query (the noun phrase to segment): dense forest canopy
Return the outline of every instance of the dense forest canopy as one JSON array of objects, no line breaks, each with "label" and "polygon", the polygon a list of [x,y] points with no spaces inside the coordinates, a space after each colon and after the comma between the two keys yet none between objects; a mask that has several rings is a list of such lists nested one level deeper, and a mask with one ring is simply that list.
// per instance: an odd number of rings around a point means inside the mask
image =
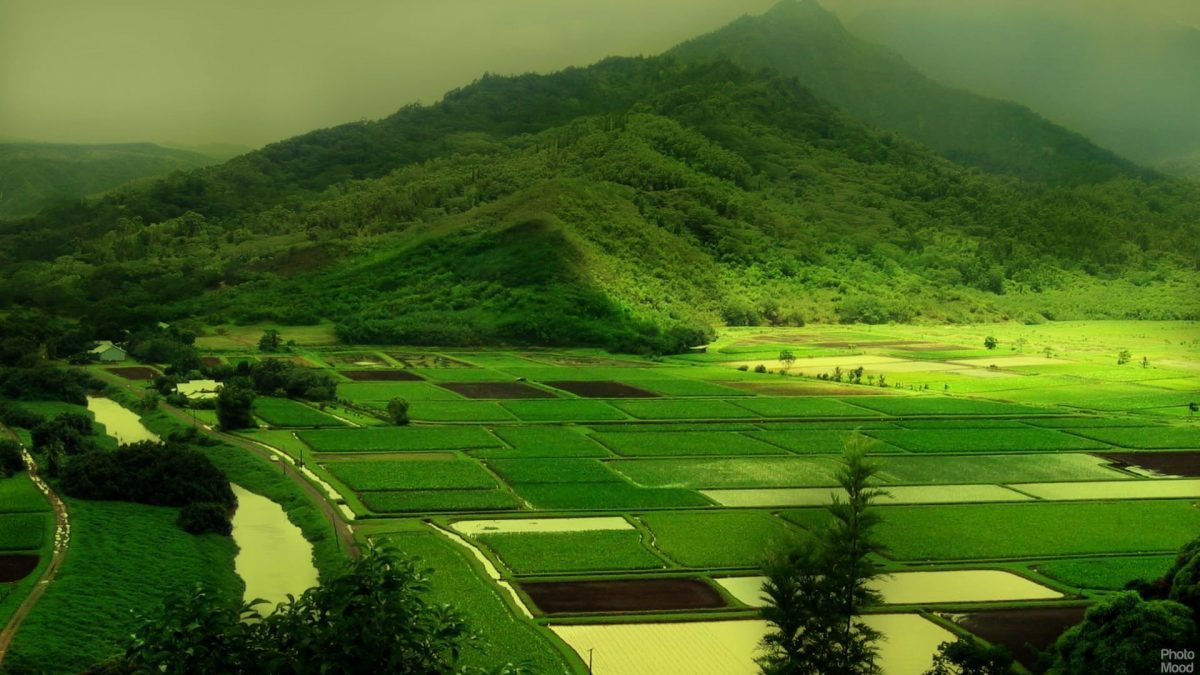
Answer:
[{"label": "dense forest canopy", "polygon": [[[65,315],[136,325],[191,315],[206,321],[307,323],[333,318],[343,339],[350,342],[585,344],[635,351],[671,351],[704,341],[710,325],[818,321],[957,321],[1062,318],[1198,318],[1200,187],[1143,171],[1034,116],[1038,132],[1060,140],[1052,177],[968,168],[891,130],[869,126],[816,96],[802,81],[772,69],[751,70],[720,57],[701,59],[699,41],[680,49],[687,57],[617,58],[548,75],[487,76],[430,106],[410,106],[385,119],[315,131],[214,166],[186,172],[0,226],[0,307],[36,307]],[[730,27],[741,44],[759,34],[765,51],[791,49],[774,34],[794,24],[813,31],[807,3],[783,2],[772,24],[744,20]],[[1038,165],[1021,139],[1006,146],[1002,133],[980,148],[1016,165]]]}]

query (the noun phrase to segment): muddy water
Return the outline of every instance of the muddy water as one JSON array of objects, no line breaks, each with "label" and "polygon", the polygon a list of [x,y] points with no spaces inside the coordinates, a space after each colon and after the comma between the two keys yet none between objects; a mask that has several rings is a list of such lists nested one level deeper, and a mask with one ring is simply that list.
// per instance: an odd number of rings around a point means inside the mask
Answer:
[{"label": "muddy water", "polygon": [[[996,570],[951,570],[945,571],[903,572],[882,576],[870,585],[882,595],[883,604],[915,604],[981,602],[996,602],[1061,598],[1062,594],[1011,572]],[[740,602],[752,607],[763,607],[762,590],[763,576],[722,578],[715,580]]]},{"label": "muddy water", "polygon": [[290,522],[281,506],[266,498],[233,484],[232,488],[238,500],[238,507],[232,519],[233,529],[232,535],[239,548],[235,561],[235,570],[245,583],[245,600],[265,599],[270,604],[258,606],[260,611],[269,612],[276,604],[286,601],[288,593],[298,597],[307,589],[317,585],[318,575],[312,561],[312,547],[295,525]]},{"label": "muddy water", "polygon": [[160,440],[158,436],[143,426],[138,415],[108,398],[87,396],[87,408],[94,414],[96,422],[103,424],[108,434],[117,440],[119,444],[128,444],[146,440],[155,441]]}]

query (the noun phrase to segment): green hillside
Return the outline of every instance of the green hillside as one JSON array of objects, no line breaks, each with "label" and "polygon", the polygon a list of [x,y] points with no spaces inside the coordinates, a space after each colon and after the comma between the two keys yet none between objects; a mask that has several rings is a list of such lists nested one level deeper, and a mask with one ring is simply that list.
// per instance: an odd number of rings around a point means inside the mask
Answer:
[{"label": "green hillside", "polygon": [[216,159],[191,151],[166,148],[148,143],[88,145],[27,143],[0,143],[0,219],[29,215],[57,202],[73,200],[103,192],[136,179],[161,176],[175,170],[190,169],[214,163]]},{"label": "green hillside", "polygon": [[688,63],[669,57],[618,59],[544,76],[486,77],[429,107],[408,107],[389,118],[313,132],[216,165],[116,191],[95,202],[64,207],[0,227],[0,307],[37,307],[114,328],[188,317],[212,323],[272,321],[300,325],[332,318],[343,341],[361,343],[594,345],[629,351],[675,351],[704,340],[712,325],[911,321],[954,322],[1083,318],[1197,318],[1200,306],[1194,292],[1200,255],[1200,187],[1161,179],[1127,178],[1054,186],[966,169],[895,133],[866,125],[820,99],[794,79],[767,71],[749,72],[727,61]]},{"label": "green hillside", "polygon": [[684,59],[701,61],[723,56],[747,68],[770,68],[794,77],[821,97],[841,107],[866,122],[895,131],[927,145],[960,164],[1032,180],[1071,184],[1104,181],[1115,177],[1148,176],[1149,172],[1099,147],[1078,134],[1047,121],[1024,106],[947,87],[928,78],[894,52],[850,35],[836,18],[813,0],[781,0],[772,10],[758,17],[745,17],[720,30],[681,44],[669,53]]}]

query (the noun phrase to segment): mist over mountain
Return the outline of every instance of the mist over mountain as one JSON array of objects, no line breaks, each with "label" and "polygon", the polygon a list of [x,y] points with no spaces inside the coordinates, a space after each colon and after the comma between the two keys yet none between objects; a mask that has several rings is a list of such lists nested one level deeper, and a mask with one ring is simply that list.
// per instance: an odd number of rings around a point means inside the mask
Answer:
[{"label": "mist over mountain", "polygon": [[794,77],[817,94],[867,122],[896,131],[925,144],[958,163],[1033,180],[1066,183],[1103,181],[1118,176],[1146,175],[1145,171],[1074,132],[1047,121],[1023,106],[938,84],[891,51],[849,34],[836,17],[814,0],[784,0],[762,16],[743,18],[718,31],[684,43],[669,52],[685,59],[728,58],[747,68],[770,68]]},{"label": "mist over mountain", "polygon": [[849,30],[860,37],[889,46],[932,78],[949,85],[1019,102],[1052,120],[1087,135],[1101,145],[1141,163],[1179,174],[1200,169],[1196,156],[1200,151],[1200,28],[1170,21],[1163,15],[1145,15],[1131,3],[1121,12],[1081,5],[988,2],[954,3],[896,2],[870,5],[846,13]]},{"label": "mist over mountain", "polygon": [[[1147,173],[1021,108],[938,87],[886,52],[850,38],[815,4],[786,1],[762,19],[745,19],[658,58],[612,59],[547,75],[489,76],[451,92],[433,106],[408,106],[388,118],[317,130],[208,167],[117,190],[91,203],[66,205],[0,226],[0,307],[35,307],[103,324],[130,325],[188,316],[205,321],[308,323],[329,318],[346,342],[429,344],[587,344],[629,351],[674,351],[703,340],[714,323],[797,325],[806,321],[968,321],[1057,318],[1197,318],[1200,308],[1194,292],[1200,258],[1200,187]],[[927,94],[956,105],[960,142],[985,121],[1007,120],[1014,125],[974,146],[931,148],[816,94],[809,81],[837,90],[858,70],[846,68],[844,47],[865,57],[855,65],[885,64]],[[883,76],[863,80],[849,98],[908,115]],[[750,54],[782,65],[779,70],[736,65]],[[804,78],[780,69],[808,62]],[[826,36],[828,49],[795,36]]]},{"label": "mist over mountain", "polygon": [[98,194],[136,179],[161,176],[175,170],[189,169],[216,163],[222,159],[218,156],[146,143],[90,145],[33,143],[0,143],[0,219],[31,214],[54,203]]}]

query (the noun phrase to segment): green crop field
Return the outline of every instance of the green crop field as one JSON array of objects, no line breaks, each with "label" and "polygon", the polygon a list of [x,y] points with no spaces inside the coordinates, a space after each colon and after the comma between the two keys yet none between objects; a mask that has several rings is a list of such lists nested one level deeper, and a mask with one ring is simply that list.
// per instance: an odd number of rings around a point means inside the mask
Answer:
[{"label": "green crop field", "polygon": [[1080,588],[1107,590],[1120,590],[1133,581],[1153,581],[1166,573],[1174,562],[1175,556],[1110,556],[1101,558],[1069,559],[1051,561],[1037,564],[1035,568],[1037,572],[1068,585]]},{"label": "green crop field", "polygon": [[945,429],[877,430],[866,432],[872,437],[904,449],[916,452],[997,452],[1030,451],[1062,451],[1104,449],[1108,447],[1105,443],[1049,429],[1026,428],[997,430],[987,429]]},{"label": "green crop field", "polygon": [[751,411],[756,415],[769,418],[780,417],[850,417],[877,418],[883,416],[875,411],[853,405],[854,399],[849,399],[845,402],[830,398],[796,396],[798,397],[764,398],[751,398],[736,401],[736,404]]},{"label": "green crop field", "polygon": [[[622,479],[611,471],[607,465],[595,459],[549,458],[532,458],[528,459],[488,459],[488,465],[505,480],[511,483],[577,483],[620,482]],[[579,488],[587,489],[586,485]]]},{"label": "green crop field", "polygon": [[508,510],[519,508],[517,501],[506,491],[485,489],[477,490],[441,489],[429,490],[367,491],[359,494],[363,504],[369,509],[378,513],[404,513],[427,512]]},{"label": "green crop field", "polygon": [[544,400],[503,400],[499,404],[522,421],[537,422],[547,421],[570,422],[583,422],[628,419],[625,414],[602,401],[582,399],[548,399]]},{"label": "green crop field", "polygon": [[302,431],[297,434],[312,450],[322,452],[358,452],[424,450],[445,450],[471,448],[501,447],[502,443],[483,428],[466,426],[451,427],[384,427],[353,429],[327,429]]},{"label": "green crop field", "polygon": [[494,552],[504,565],[517,574],[538,574],[611,570],[645,570],[665,567],[665,563],[643,545],[641,531],[619,531],[501,534],[480,535],[476,538]]},{"label": "green crop field", "polygon": [[623,460],[610,462],[611,466],[637,484],[649,487],[683,487],[692,489],[713,488],[737,488],[815,486],[834,484],[833,473],[836,465],[832,458],[754,457],[750,458],[688,458]]},{"label": "green crop field", "polygon": [[354,401],[366,401],[385,402],[395,398],[402,398],[411,402],[426,401],[460,401],[464,398],[447,389],[426,382],[412,381],[360,381],[338,383],[338,397]]},{"label": "green crop field", "polygon": [[50,505],[26,473],[23,472],[8,478],[0,478],[0,513],[38,512],[50,510]]},{"label": "green crop field", "polygon": [[[773,427],[766,431],[751,432],[746,435],[797,453],[831,453],[840,454],[847,440],[857,433],[853,431],[796,429],[792,430],[783,430]],[[896,447],[867,435],[868,451],[872,453],[898,452]]]},{"label": "green crop field", "polygon": [[1200,449],[1200,427],[1163,427],[1147,428],[1078,428],[1070,430],[1074,434],[1117,446],[1138,449]]},{"label": "green crop field", "polygon": [[626,384],[665,396],[676,397],[702,396],[707,397],[725,397],[750,395],[747,392],[715,383],[702,380],[678,378],[636,379],[627,379],[620,380]]},{"label": "green crop field", "polygon": [[49,515],[38,513],[2,513],[0,517],[0,551],[35,550],[40,548],[47,534],[51,532],[52,520]]},{"label": "green crop field", "polygon": [[1065,453],[1041,453],[1016,455],[990,454],[968,455],[908,455],[877,458],[883,477],[893,482],[903,484],[941,483],[954,484],[1005,483],[1054,481],[1110,480],[1130,477],[1106,466],[1106,460],[1087,454]]},{"label": "green crop field", "polygon": [[633,399],[631,400],[615,400],[611,402],[613,406],[619,408],[635,418],[655,420],[687,419],[730,419],[759,417],[758,414],[727,401],[715,399]]},{"label": "green crop field", "polygon": [[853,404],[895,416],[920,415],[1005,415],[1044,414],[1055,411],[978,399],[949,398],[945,396],[928,395],[918,396],[858,397],[853,400]]},{"label": "green crop field", "polygon": [[381,490],[487,489],[497,487],[495,479],[476,462],[471,460],[453,459],[449,460],[379,460],[357,461],[344,460],[327,462],[323,466],[339,480],[356,491]]},{"label": "green crop field", "polygon": [[492,401],[420,401],[410,403],[409,416],[414,420],[433,421],[471,422],[511,421],[516,419],[509,411]]},{"label": "green crop field", "polygon": [[662,431],[658,432],[642,432],[596,433],[594,437],[617,454],[627,456],[706,455],[775,454],[787,454],[783,449],[737,432]]},{"label": "green crop field", "polygon": [[312,408],[302,403],[288,399],[272,397],[257,397],[254,402],[254,414],[272,426],[281,427],[329,426],[345,426],[344,422]]},{"label": "green crop field", "polygon": [[654,543],[663,553],[683,566],[702,568],[758,567],[772,551],[783,552],[804,536],[803,532],[764,512],[738,510],[714,512],[667,512],[642,514],[639,519],[654,533]]},{"label": "green crop field", "polygon": [[712,505],[710,501],[694,491],[677,488],[643,488],[622,482],[600,482],[584,484],[540,483],[515,483],[513,488],[521,498],[532,504],[534,508],[542,510],[616,510],[654,508],[670,508]]},{"label": "green crop field", "polygon": [[888,555],[899,560],[939,560],[1003,558],[1088,554],[1174,551],[1200,533],[1200,511],[1189,500],[1146,500],[1126,502],[1066,503],[1039,503],[881,507],[881,539],[889,549]]},{"label": "green crop field", "polygon": [[606,457],[611,455],[604,447],[585,435],[585,430],[580,428],[552,427],[496,427],[492,432],[512,448],[473,451],[474,456],[483,457],[507,458],[514,457]]}]

